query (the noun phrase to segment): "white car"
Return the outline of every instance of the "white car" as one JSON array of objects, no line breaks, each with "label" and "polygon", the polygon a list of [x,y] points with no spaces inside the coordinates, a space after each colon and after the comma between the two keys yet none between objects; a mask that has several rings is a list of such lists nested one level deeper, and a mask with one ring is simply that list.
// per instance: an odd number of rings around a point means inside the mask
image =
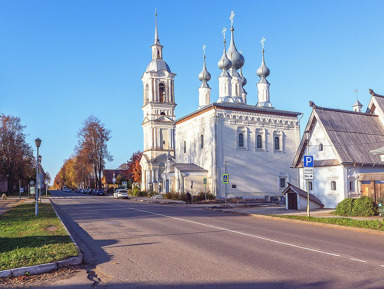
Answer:
[{"label": "white car", "polygon": [[127,190],[123,189],[120,189],[116,190],[113,196],[113,197],[118,199],[122,198],[129,199],[128,192]]}]

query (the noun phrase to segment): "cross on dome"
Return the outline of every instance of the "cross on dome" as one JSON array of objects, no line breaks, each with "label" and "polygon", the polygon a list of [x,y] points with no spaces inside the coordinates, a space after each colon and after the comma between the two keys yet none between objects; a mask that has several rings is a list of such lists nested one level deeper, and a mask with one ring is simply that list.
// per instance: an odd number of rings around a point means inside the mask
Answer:
[{"label": "cross on dome", "polygon": [[222,30],[222,32],[224,40],[225,40],[225,35],[227,30],[225,26]]},{"label": "cross on dome", "polygon": [[233,27],[233,20],[235,16],[235,14],[233,10],[232,10],[229,18],[231,21],[231,27]]},{"label": "cross on dome", "polygon": [[262,45],[262,49],[264,49],[264,44],[266,40],[263,36],[260,42]]}]

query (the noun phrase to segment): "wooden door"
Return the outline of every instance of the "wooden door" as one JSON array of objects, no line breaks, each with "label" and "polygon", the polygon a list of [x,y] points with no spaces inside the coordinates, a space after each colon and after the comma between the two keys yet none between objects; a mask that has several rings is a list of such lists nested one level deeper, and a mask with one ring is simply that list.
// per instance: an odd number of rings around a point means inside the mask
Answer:
[{"label": "wooden door", "polygon": [[288,202],[288,209],[291,209],[298,210],[297,201],[297,195],[294,193],[289,193],[287,194]]}]

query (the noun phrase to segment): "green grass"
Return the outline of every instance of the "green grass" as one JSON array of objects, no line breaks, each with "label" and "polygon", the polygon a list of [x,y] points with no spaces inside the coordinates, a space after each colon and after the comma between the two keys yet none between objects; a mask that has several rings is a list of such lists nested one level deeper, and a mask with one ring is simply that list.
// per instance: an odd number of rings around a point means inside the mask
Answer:
[{"label": "green grass", "polygon": [[326,217],[322,218],[316,217],[296,216],[288,215],[272,215],[275,217],[298,220],[321,223],[338,225],[352,227],[363,228],[375,230],[384,231],[384,222],[379,220],[357,220],[349,218]]},{"label": "green grass", "polygon": [[56,215],[51,204],[39,204],[39,216],[35,216],[35,204],[20,204],[0,217],[0,270],[3,270],[40,264],[61,260],[69,257],[78,255],[76,248],[65,229]]}]

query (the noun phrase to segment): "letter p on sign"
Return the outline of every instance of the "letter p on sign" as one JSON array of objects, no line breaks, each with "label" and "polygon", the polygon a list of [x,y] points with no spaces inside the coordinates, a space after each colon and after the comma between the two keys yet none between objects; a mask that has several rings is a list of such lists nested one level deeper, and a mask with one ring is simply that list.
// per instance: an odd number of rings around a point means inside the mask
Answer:
[{"label": "letter p on sign", "polygon": [[304,166],[305,167],[314,167],[314,165],[313,156],[304,156],[303,160]]}]

